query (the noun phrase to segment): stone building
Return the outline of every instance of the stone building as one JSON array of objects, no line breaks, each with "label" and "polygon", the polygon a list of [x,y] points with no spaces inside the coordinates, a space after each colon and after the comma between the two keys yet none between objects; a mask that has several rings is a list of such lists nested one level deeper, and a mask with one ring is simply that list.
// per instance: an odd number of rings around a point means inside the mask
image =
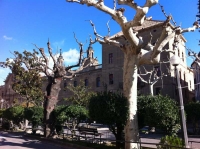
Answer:
[{"label": "stone building", "polygon": [[9,73],[5,81],[4,80],[5,84],[6,85],[0,86],[0,98],[3,99],[2,108],[7,108],[13,106],[15,104],[23,102],[23,101],[22,97],[18,94],[12,89],[12,85],[14,80],[14,75],[11,73]]},{"label": "stone building", "polygon": [[[200,101],[200,68],[199,61],[200,63],[199,59],[197,59],[197,57],[191,65],[192,69],[193,67],[194,72],[194,76],[195,90],[195,99],[196,101]],[[197,56],[198,56],[198,58],[200,58],[200,51]]]},{"label": "stone building", "polygon": [[[85,85],[90,87],[94,91],[102,91],[106,90],[111,91],[123,91],[123,61],[124,57],[123,53],[119,48],[112,45],[102,44],[102,65],[93,65],[84,70],[78,74],[74,79],[70,80],[64,80],[62,88],[67,86],[70,83],[74,85],[74,86],[78,85],[81,80],[85,82]],[[177,88],[175,75],[173,66],[170,65],[169,60],[173,53],[169,52],[162,52],[161,57],[161,61],[165,63],[160,63],[156,65],[146,65],[144,66],[147,71],[154,69],[158,69],[156,70],[161,74],[165,74],[168,76],[165,76],[155,84],[154,83],[153,90],[154,94],[158,94],[167,95],[174,99],[178,100],[178,92]],[[193,70],[187,67],[186,60],[185,46],[186,39],[182,36],[177,48],[174,54],[181,58],[181,62],[178,67],[183,94],[184,102],[187,102],[193,99],[194,93],[194,81]],[[163,22],[159,21],[146,20],[144,24],[140,27],[134,28],[134,30],[138,32],[138,35],[143,37],[144,42],[148,44],[151,38],[150,33],[152,34],[151,44],[155,44],[161,33]],[[139,80],[138,83],[138,88],[141,94],[150,94],[149,87],[148,85],[143,83]],[[73,94],[68,90],[62,89],[60,95],[60,99],[71,96]],[[120,40],[125,42],[121,31],[113,36],[116,40]],[[168,49],[173,49],[173,39],[163,48]],[[138,70],[144,71],[143,66]],[[145,81],[149,76],[144,76]]]},{"label": "stone building", "polygon": [[[123,65],[124,57],[123,53],[119,48],[112,45],[102,44],[102,64],[99,64],[97,59],[93,57],[94,53],[93,47],[89,46],[87,52],[87,56],[89,59],[86,65],[90,62],[94,62],[90,66],[84,69],[80,72],[72,79],[67,79],[62,81],[61,88],[59,95],[59,100],[58,104],[68,104],[62,99],[69,97],[74,94],[66,88],[70,83],[75,86],[79,85],[82,80],[86,86],[88,86],[90,91],[99,92],[107,90],[108,91],[123,91]],[[181,62],[178,67],[182,89],[183,97],[185,103],[192,100],[194,96],[194,77],[193,70],[187,67],[186,60],[185,45],[186,39],[182,36],[175,53],[167,52],[161,52],[161,63],[154,65],[146,65],[139,68],[139,74],[144,73],[144,67],[147,71],[156,70],[158,75],[165,74],[160,80],[153,85],[153,91],[154,95],[159,94],[170,96],[173,99],[178,100],[179,98],[176,81],[174,69],[169,62],[170,57],[175,54],[181,58]],[[138,35],[143,37],[144,42],[148,44],[149,43],[151,38],[151,44],[155,44],[161,33],[163,21],[145,20],[142,26],[133,29],[138,32]],[[7,100],[11,104],[16,95],[13,92],[9,86],[11,85],[12,77],[10,73],[5,82],[5,85],[1,96]],[[150,94],[149,85],[144,83],[138,78],[138,90],[140,94]],[[124,42],[125,42],[122,32],[120,32],[111,37]],[[173,39],[163,48],[171,50],[173,49]],[[46,84],[45,77],[44,78],[43,89],[45,92]],[[142,76],[143,80],[148,80],[150,76]],[[150,32],[152,35],[152,40],[150,34]]]}]

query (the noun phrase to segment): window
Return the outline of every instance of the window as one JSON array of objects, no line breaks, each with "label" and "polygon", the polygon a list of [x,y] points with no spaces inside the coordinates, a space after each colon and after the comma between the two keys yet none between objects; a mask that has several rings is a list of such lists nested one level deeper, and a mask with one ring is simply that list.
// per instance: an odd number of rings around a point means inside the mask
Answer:
[{"label": "window", "polygon": [[160,77],[161,75],[161,71],[159,66],[158,66],[154,67],[154,68],[157,76]]},{"label": "window", "polygon": [[66,88],[67,84],[67,82],[64,82],[64,88]]},{"label": "window", "polygon": [[184,63],[184,53],[182,51],[182,59]]},{"label": "window", "polygon": [[180,51],[178,49],[178,55],[180,58]]},{"label": "window", "polygon": [[77,81],[74,81],[74,87],[78,86],[77,85]]},{"label": "window", "polygon": [[97,77],[96,80],[96,87],[100,87],[100,77]]},{"label": "window", "polygon": [[184,85],[186,85],[186,74],[184,72]]},{"label": "window", "polygon": [[113,74],[109,74],[109,84],[113,84],[114,83],[113,80]]},{"label": "window", "polygon": [[159,95],[161,92],[161,88],[160,87],[156,87],[155,91],[156,89],[156,95]]},{"label": "window", "polygon": [[113,63],[113,53],[109,53],[109,64]]},{"label": "window", "polygon": [[88,79],[85,79],[85,86],[88,86]]}]

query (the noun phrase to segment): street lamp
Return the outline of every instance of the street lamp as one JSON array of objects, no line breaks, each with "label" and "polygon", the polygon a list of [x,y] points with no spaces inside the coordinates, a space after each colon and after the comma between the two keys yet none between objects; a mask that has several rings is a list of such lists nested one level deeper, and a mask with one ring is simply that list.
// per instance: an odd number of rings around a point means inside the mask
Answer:
[{"label": "street lamp", "polygon": [[177,68],[177,67],[180,63],[180,59],[179,57],[174,55],[174,57],[173,55],[170,59],[170,64],[174,66],[175,67],[175,71],[177,80],[179,95],[180,112],[181,125],[182,135],[182,139],[183,139],[185,143],[185,147],[188,148],[189,148],[188,142],[188,138],[186,125],[186,121],[184,111],[183,99],[181,86],[180,81],[179,74]]}]

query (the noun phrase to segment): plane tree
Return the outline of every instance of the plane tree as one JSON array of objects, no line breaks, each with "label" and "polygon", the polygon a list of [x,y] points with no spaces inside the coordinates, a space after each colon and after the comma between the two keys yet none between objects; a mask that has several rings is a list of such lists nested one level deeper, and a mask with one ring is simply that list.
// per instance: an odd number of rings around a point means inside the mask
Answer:
[{"label": "plane tree", "polygon": [[[48,52],[49,56],[45,54],[45,52],[44,48],[40,48],[35,44],[34,44],[37,49],[36,51],[34,48],[33,52],[24,51],[22,54],[17,52],[19,54],[18,55],[14,60],[19,62],[24,65],[25,69],[28,71],[36,70],[43,73],[46,77],[47,79],[46,92],[44,96],[43,106],[44,108],[44,133],[45,137],[51,137],[51,131],[54,131],[54,129],[50,129],[51,117],[50,115],[53,110],[57,104],[58,100],[58,97],[62,80],[63,78],[68,79],[75,77],[75,74],[79,72],[93,63],[93,59],[89,59],[88,57],[84,57],[84,50],[83,48],[84,44],[78,41],[75,35],[74,33],[74,37],[76,41],[79,46],[80,51],[79,52],[79,58],[77,64],[69,66],[65,66],[64,64],[64,60],[61,52],[57,59],[55,55],[53,55],[51,46],[49,40],[48,40],[47,44]],[[9,59],[8,58],[6,62],[1,62],[1,66],[8,67],[10,67],[11,60]],[[51,58],[53,62],[53,67],[52,69],[49,63]],[[90,42],[91,45],[95,42]]]},{"label": "plane tree", "polygon": [[[163,79],[163,77],[167,76],[169,72],[169,69],[167,69],[168,71],[167,73],[160,72],[162,71],[156,66],[155,68],[155,66],[149,71],[148,72],[144,66],[144,72],[143,74],[141,69],[139,69],[138,78],[139,80],[140,78],[140,81],[148,85],[149,89],[149,94],[153,96],[154,95],[153,88],[153,87],[158,81]],[[147,79],[144,79],[144,77],[147,77]]]},{"label": "plane tree", "polygon": [[[104,4],[104,0],[65,0],[68,2],[76,3],[80,4],[94,7],[99,10],[111,16],[117,23],[121,28],[124,38],[126,42],[122,42],[118,40],[112,36],[102,36],[97,33],[94,24],[90,21],[94,31],[95,36],[96,36],[95,40],[103,44],[109,44],[114,45],[118,47],[123,51],[124,55],[123,78],[123,91],[128,100],[129,106],[129,116],[125,128],[125,141],[128,141],[124,144],[126,149],[138,148],[137,143],[128,143],[131,141],[135,142],[139,140],[138,126],[137,121],[137,77],[138,67],[145,64],[154,64],[159,63],[161,53],[164,49],[165,45],[169,43],[169,41],[174,41],[173,46],[175,48],[179,40],[182,33],[193,31],[199,28],[198,22],[195,22],[192,27],[187,28],[183,29],[179,26],[173,26],[169,23],[173,21],[172,16],[167,16],[167,15],[162,8],[166,19],[163,23],[163,28],[159,38],[155,44],[150,43],[146,44],[143,40],[142,37],[138,36],[138,32],[132,27],[142,26],[146,19],[146,15],[151,7],[158,4],[158,0],[146,0],[144,6],[140,6],[133,0],[114,0],[113,3],[114,3],[113,8],[111,8]],[[122,5],[126,5],[137,11],[132,20],[128,21],[124,13],[125,9],[116,7]]]}]

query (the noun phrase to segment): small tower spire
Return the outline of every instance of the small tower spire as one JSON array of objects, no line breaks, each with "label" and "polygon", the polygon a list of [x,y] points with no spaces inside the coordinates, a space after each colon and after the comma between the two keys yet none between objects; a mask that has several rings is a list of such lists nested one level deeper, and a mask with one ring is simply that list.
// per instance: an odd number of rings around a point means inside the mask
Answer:
[{"label": "small tower spire", "polygon": [[63,66],[64,62],[64,59],[62,55],[62,49],[60,49],[60,54],[57,60],[57,64],[61,66]]}]

